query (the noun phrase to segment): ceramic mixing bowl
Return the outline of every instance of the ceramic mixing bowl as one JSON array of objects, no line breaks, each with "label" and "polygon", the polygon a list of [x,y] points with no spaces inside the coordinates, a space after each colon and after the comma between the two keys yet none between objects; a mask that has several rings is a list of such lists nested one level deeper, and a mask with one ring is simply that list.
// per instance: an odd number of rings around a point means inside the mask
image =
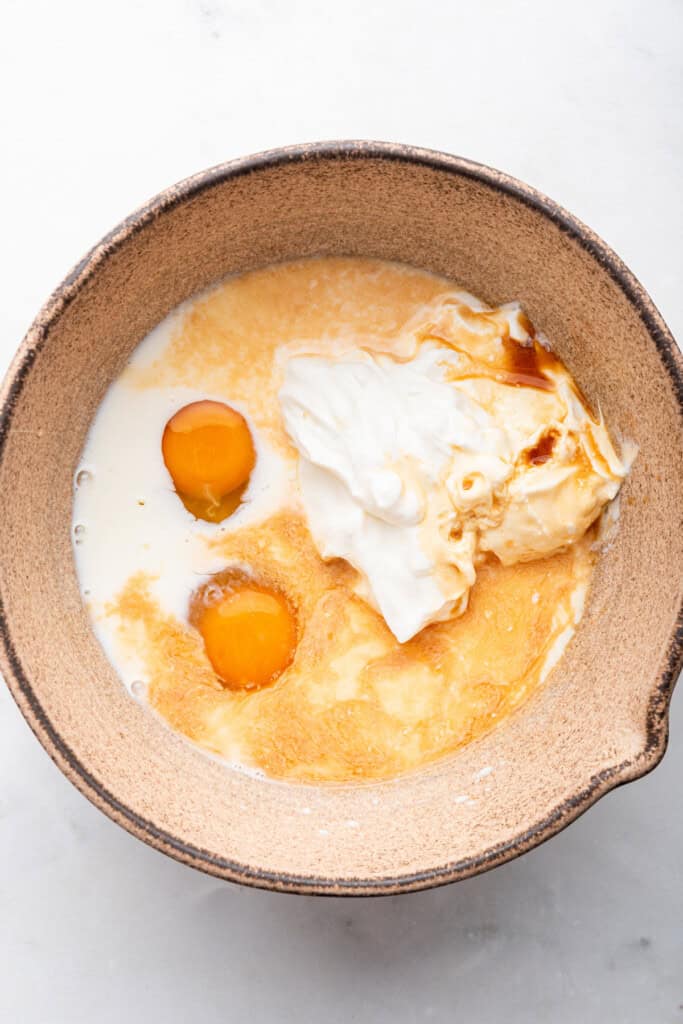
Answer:
[{"label": "ceramic mixing bowl", "polygon": [[[683,655],[683,358],[651,301],[624,265],[590,230],[534,190],[496,171],[455,157],[389,144],[335,143],[291,148],[227,163],[167,190],[105,237],[60,285],[29,330],[4,384],[0,430],[0,589],[1,667],[15,699],[41,743],[72,782],[97,806],[136,836],[187,864],[235,881],[286,891],[361,894],[411,890],[456,880],[498,865],[554,835],[613,787],[647,773],[661,759],[666,745],[668,705]],[[623,490],[618,536],[598,562],[584,619],[568,651],[545,685],[500,728],[441,763],[404,777],[372,784],[315,786],[273,782],[233,770],[193,748],[126,693],[90,630],[76,580],[70,533],[73,476],[90,422],[105,392],[140,339],[177,304],[225,276],[273,262],[323,254],[365,255],[406,262],[447,276],[493,304],[517,299],[553,344],[592,402],[600,406],[616,437],[635,440],[641,451]]]}]

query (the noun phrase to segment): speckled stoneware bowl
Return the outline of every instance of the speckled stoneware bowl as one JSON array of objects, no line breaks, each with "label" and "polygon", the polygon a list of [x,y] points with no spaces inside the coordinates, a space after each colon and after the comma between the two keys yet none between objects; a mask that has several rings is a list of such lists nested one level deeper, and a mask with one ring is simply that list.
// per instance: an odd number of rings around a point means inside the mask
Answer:
[{"label": "speckled stoneware bowl", "polygon": [[[668,705],[683,654],[683,359],[651,300],[615,255],[588,229],[528,186],[467,160],[400,146],[369,143],[337,143],[293,148],[239,160],[198,175],[158,196],[98,244],[57,289],[28,333],[4,385],[0,439],[2,669],[21,711],[58,766],[93,803],[136,836],[180,860],[224,878],[274,889],[313,893],[393,893],[449,882],[498,865],[549,838],[615,786],[643,775],[658,763],[666,746]],[[494,304],[519,298],[617,434],[636,441],[641,451],[624,489],[619,536],[598,564],[585,618],[569,650],[544,688],[500,728],[450,759],[410,776],[377,784],[318,786],[272,783],[231,770],[194,749],[128,696],[95,640],[79,596],[70,540],[73,476],[91,419],[107,387],[140,339],[178,303],[226,275],[278,261],[319,254],[359,254],[407,262],[448,276]]]}]

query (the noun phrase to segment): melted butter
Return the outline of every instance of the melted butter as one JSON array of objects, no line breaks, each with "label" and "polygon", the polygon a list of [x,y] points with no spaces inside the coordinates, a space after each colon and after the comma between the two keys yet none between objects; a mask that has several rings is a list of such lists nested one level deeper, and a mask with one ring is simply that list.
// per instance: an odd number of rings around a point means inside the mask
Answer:
[{"label": "melted butter", "polygon": [[[278,778],[308,781],[382,778],[408,771],[452,753],[499,724],[540,685],[558,641],[573,629],[578,599],[587,587],[592,561],[589,535],[569,550],[546,559],[505,567],[493,557],[480,566],[467,610],[461,617],[427,627],[406,645],[397,643],[380,616],[354,592],[359,576],[346,562],[320,560],[293,496],[292,507],[249,529],[217,534],[210,546],[227,564],[247,565],[259,579],[285,593],[296,609],[301,632],[294,662],[271,688],[248,694],[226,691],[214,676],[198,632],[188,622],[162,611],[144,574],[132,577],[109,611],[118,621],[122,642],[136,651],[146,666],[149,702],[170,725],[207,750]],[[187,307],[169,347],[154,364],[127,369],[127,382],[140,389],[182,386],[228,395],[244,404],[255,424],[287,457],[296,457],[282,427],[276,394],[282,378],[276,353],[283,345],[300,351],[324,337],[332,347],[348,344],[401,354],[400,328],[425,305],[453,290],[446,280],[396,265],[362,259],[322,259],[275,266],[226,281]],[[482,374],[491,378],[491,401],[505,402],[505,385],[531,385],[541,404],[555,401],[545,386],[552,356],[537,340],[530,324],[519,317],[521,343],[504,332],[500,357]],[[459,328],[471,335],[461,380],[473,372],[472,338],[501,336],[501,322],[494,314],[474,311]],[[453,333],[432,323],[423,337],[453,344]],[[534,457],[544,457],[543,440]]]},{"label": "melted butter", "polygon": [[251,420],[281,451],[293,451],[282,425],[277,394],[282,379],[274,357],[275,350],[288,346],[305,351],[307,342],[319,344],[321,337],[331,344],[377,345],[383,338],[389,348],[404,324],[420,307],[453,288],[447,280],[400,265],[360,258],[325,258],[280,264],[229,279],[187,305],[171,343],[160,358],[148,366],[128,366],[124,372],[127,383],[139,388],[182,387],[202,389],[208,393],[224,394],[248,407]]},{"label": "melted butter", "polygon": [[506,568],[493,560],[482,566],[467,611],[457,619],[430,626],[405,645],[398,644],[379,615],[353,593],[354,571],[343,561],[325,563],[319,558],[302,519],[283,513],[261,525],[217,540],[214,545],[230,563],[248,563],[259,578],[285,591],[296,606],[302,630],[294,662],[272,688],[246,695],[223,689],[215,679],[198,634],[191,626],[163,613],[151,595],[146,577],[134,577],[112,609],[120,618],[122,635],[144,657],[150,703],[173,727],[207,749],[231,761],[257,768],[274,777],[313,781],[381,778],[401,773],[443,757],[490,730],[531,695],[542,679],[544,664],[558,638],[574,624],[573,601],[588,579],[592,559],[588,537],[564,555]]}]

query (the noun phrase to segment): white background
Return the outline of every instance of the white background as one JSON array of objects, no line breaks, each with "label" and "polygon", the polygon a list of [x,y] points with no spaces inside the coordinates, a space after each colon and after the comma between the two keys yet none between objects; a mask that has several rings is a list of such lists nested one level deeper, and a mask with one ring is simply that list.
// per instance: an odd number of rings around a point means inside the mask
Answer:
[{"label": "white background", "polygon": [[[619,252],[653,296],[675,333],[682,337],[683,5],[677,0],[574,0],[570,3],[421,0],[316,0],[142,0],[0,0],[0,358],[3,370],[36,310],[65,273],[104,232],[165,185],[224,159],[283,144],[344,136],[405,141],[458,153],[500,167],[544,190],[591,225]],[[223,884],[170,861],[119,830],[70,787],[34,740],[4,688],[0,688],[0,1021],[16,1024],[220,1021],[335,1022],[489,1021],[672,1024],[683,1021],[683,700],[673,700],[671,750],[656,773],[607,797],[571,828],[535,852],[492,873],[445,889],[404,897],[358,901],[275,895]]]}]

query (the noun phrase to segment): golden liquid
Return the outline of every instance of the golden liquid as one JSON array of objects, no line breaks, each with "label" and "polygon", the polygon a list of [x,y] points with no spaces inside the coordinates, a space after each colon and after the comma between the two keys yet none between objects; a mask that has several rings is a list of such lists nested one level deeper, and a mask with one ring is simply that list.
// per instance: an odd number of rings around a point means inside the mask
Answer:
[{"label": "golden liquid", "polygon": [[[132,578],[111,609],[120,618],[122,638],[143,655],[149,680],[148,701],[171,725],[207,750],[279,778],[308,781],[382,778],[404,772],[448,755],[492,729],[529,697],[542,680],[544,663],[558,637],[575,623],[573,598],[588,585],[592,559],[589,537],[564,554],[507,568],[492,559],[481,566],[464,616],[430,626],[403,646],[396,641],[380,616],[353,592],[356,571],[340,559],[325,563],[318,555],[300,511],[293,505],[264,522],[216,537],[210,544],[227,562],[249,563],[259,579],[283,591],[296,609],[299,635],[295,660],[271,688],[244,694],[223,689],[211,669],[198,632],[187,622],[163,614],[142,575]],[[282,428],[276,394],[281,374],[274,354],[280,345],[349,337],[385,348],[421,305],[453,287],[446,281],[408,268],[362,259],[323,259],[280,265],[229,280],[194,303],[163,358],[151,367],[127,369],[127,380],[136,386],[185,385],[245,403],[254,424],[287,457],[295,456]]]}]

